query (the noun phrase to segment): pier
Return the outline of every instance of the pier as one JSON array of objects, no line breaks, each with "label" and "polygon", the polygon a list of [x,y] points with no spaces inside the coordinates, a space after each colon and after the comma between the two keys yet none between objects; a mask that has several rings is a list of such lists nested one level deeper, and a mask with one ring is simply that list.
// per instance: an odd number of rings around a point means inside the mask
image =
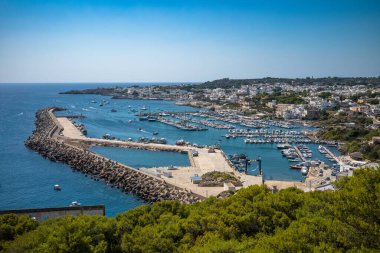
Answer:
[{"label": "pier", "polygon": [[339,164],[341,163],[339,159],[326,147],[324,146],[322,146],[325,151]]},{"label": "pier", "polygon": [[187,123],[187,121],[181,120],[177,122],[178,121],[171,120],[163,117],[159,117],[155,120],[157,121],[168,125],[173,126],[179,129],[190,131],[201,131],[208,130],[207,128],[198,126],[191,124]]},{"label": "pier", "polygon": [[176,111],[178,112],[157,112],[149,113],[145,113],[139,112],[141,113],[136,114],[136,116],[165,116],[174,115],[187,114],[198,113],[201,111],[186,111],[180,112]]},{"label": "pier", "polygon": [[307,160],[305,158],[297,146],[294,146],[294,148],[297,154],[302,161],[304,162]]}]

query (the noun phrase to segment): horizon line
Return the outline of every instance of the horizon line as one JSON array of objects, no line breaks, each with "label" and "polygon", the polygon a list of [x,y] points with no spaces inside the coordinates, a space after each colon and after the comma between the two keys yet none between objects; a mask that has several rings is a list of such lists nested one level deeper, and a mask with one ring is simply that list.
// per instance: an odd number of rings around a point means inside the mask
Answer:
[{"label": "horizon line", "polygon": [[231,78],[227,77],[204,81],[69,81],[65,82],[61,81],[55,82],[17,82],[0,82],[0,85],[5,84],[134,84],[132,83],[141,84],[159,83],[164,84],[166,83],[171,84],[178,84],[182,83],[186,84],[199,83],[203,83],[212,81],[225,79],[236,80],[256,80],[272,78],[273,79],[315,79],[332,78],[330,79],[337,78],[380,78],[380,74],[379,76],[326,76],[316,77],[312,76],[298,77],[277,77],[271,76],[251,78]]}]

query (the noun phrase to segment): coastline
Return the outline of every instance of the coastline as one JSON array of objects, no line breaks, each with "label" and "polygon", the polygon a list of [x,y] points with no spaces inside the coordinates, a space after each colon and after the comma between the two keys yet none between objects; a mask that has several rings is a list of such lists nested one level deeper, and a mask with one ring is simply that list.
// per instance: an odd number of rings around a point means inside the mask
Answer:
[{"label": "coastline", "polygon": [[58,139],[58,133],[64,129],[59,124],[53,113],[56,108],[48,108],[40,110],[36,114],[36,129],[30,137],[26,140],[25,145],[51,161],[67,163],[73,169],[89,175],[96,180],[103,180],[108,184],[118,188],[123,191],[132,193],[149,202],[153,202],[161,200],[178,200],[184,203],[193,203],[199,201],[202,197],[172,185],[168,184],[164,181],[150,175],[118,163],[100,156],[96,154]]}]

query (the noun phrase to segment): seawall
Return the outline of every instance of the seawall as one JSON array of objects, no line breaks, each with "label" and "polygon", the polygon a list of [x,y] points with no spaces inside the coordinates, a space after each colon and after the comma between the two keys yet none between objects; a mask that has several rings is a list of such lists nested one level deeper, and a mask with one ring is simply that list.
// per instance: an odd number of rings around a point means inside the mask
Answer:
[{"label": "seawall", "polygon": [[85,149],[76,147],[68,144],[61,140],[58,140],[56,137],[62,129],[53,114],[54,108],[46,108],[39,110],[36,114],[35,129],[30,137],[25,141],[25,145],[51,161],[60,162],[68,164],[72,169],[89,175],[96,180],[102,180],[111,185],[116,187],[125,192],[132,193],[149,202],[153,202],[163,200],[177,200],[184,203],[193,203],[199,201],[201,197],[186,190],[169,184],[163,180],[121,164],[93,153]]}]

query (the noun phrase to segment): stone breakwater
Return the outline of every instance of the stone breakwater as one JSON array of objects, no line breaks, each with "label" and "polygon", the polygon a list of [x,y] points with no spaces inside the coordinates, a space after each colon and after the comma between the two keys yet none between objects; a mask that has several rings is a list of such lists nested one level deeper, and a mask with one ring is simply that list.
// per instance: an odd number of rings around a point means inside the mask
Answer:
[{"label": "stone breakwater", "polygon": [[144,173],[93,153],[87,150],[72,146],[55,138],[56,132],[63,130],[52,117],[50,114],[55,108],[48,108],[37,111],[36,116],[35,129],[30,137],[25,141],[25,145],[51,161],[60,162],[68,164],[72,169],[89,175],[96,180],[103,180],[108,184],[116,187],[125,192],[132,193],[149,202],[153,202],[163,200],[177,200],[184,203],[193,203],[199,201],[200,197],[184,189],[168,184],[164,180]]}]

